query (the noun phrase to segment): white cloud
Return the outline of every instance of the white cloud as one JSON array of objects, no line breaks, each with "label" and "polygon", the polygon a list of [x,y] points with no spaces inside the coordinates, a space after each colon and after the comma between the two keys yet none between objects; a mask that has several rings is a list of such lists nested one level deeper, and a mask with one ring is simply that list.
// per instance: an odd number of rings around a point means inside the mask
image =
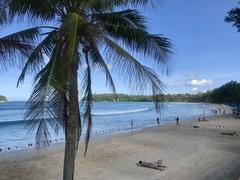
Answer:
[{"label": "white cloud", "polygon": [[192,79],[187,82],[187,85],[192,86],[211,86],[213,83],[214,82],[210,79],[206,79],[202,78],[204,79]]},{"label": "white cloud", "polygon": [[198,89],[199,88],[195,87],[191,90],[194,92],[198,91]]}]

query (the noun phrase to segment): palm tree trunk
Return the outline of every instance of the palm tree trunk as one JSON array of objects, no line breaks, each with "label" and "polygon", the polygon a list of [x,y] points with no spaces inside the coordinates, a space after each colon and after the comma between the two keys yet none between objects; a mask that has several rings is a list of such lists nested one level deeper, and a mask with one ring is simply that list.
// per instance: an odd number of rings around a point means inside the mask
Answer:
[{"label": "palm tree trunk", "polygon": [[77,64],[73,63],[70,67],[70,75],[69,96],[69,114],[68,118],[66,122],[65,133],[65,146],[64,163],[63,176],[63,180],[73,180],[74,178],[75,157],[76,157],[79,134],[79,130],[80,126],[79,121],[79,111],[78,96],[78,92],[77,71]]}]

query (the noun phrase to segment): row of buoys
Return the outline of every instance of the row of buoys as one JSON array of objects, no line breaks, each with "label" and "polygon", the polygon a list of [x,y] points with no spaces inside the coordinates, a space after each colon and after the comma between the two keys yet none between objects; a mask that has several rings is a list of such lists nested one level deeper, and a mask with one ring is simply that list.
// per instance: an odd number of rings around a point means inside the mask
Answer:
[{"label": "row of buoys", "polygon": [[[126,130],[133,128],[137,128],[144,127],[150,125],[155,125],[155,123],[146,123],[142,124],[136,124],[131,126],[127,126],[126,124],[125,128],[113,128],[97,131],[96,130],[95,135],[101,135],[113,132],[121,131]],[[49,140],[48,144],[49,143],[54,143],[59,142],[65,140],[62,138],[59,139]],[[15,150],[19,149],[18,146],[13,146],[15,147],[6,147],[7,152],[8,151]],[[33,144],[34,143],[30,143],[26,145],[28,146],[26,147],[30,148],[34,147]],[[0,153],[4,151],[4,148],[0,148]],[[43,141],[43,144],[45,145],[48,143],[45,141]],[[38,142],[37,145],[39,144]]]},{"label": "row of buoys", "polygon": [[136,125],[130,124],[133,126],[127,126],[127,125],[123,128],[116,128],[108,129],[97,131],[96,130],[95,135],[105,134],[109,133],[114,132],[125,130],[129,130],[130,129],[143,127],[152,125],[156,125],[157,127],[157,124],[153,123],[145,123],[143,124],[138,125],[140,124],[134,124]]},{"label": "row of buoys", "polygon": [[[7,151],[15,150],[19,149],[18,146],[16,146],[12,147],[0,148],[0,153],[4,151],[5,148]],[[63,140],[63,138],[58,139],[50,140],[48,143],[56,142],[64,141]],[[28,146],[26,147],[30,148],[34,147],[33,143],[30,143],[26,145]],[[43,144],[46,145],[47,143],[46,141],[43,141]],[[38,142],[37,145],[39,144]]]},{"label": "row of buoys", "polygon": [[[11,147],[7,147],[7,149],[9,152],[12,148]],[[3,152],[3,148],[0,148],[0,152]],[[18,146],[15,146],[15,149],[18,149]]]}]

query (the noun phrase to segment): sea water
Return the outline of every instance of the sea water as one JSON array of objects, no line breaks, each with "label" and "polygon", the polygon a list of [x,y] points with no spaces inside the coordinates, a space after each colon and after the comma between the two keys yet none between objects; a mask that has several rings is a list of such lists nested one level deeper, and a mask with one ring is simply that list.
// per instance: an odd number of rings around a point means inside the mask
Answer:
[{"label": "sea water", "polygon": [[[153,103],[149,102],[95,102],[93,106],[92,114],[93,120],[92,136],[98,136],[123,133],[135,130],[139,130],[147,127],[156,125],[156,118],[160,115],[156,113]],[[35,138],[35,130],[31,135],[25,127],[26,122],[23,118],[23,115],[25,102],[8,102],[0,104],[0,150],[5,151],[10,151],[28,148],[28,144],[33,144],[34,148]],[[212,108],[211,106],[199,103],[163,103],[161,109],[160,125],[163,125],[169,123],[174,123],[177,116],[179,116],[180,120],[186,120],[197,117],[210,114]],[[49,128],[52,142],[57,143],[64,141],[64,134],[62,129],[57,135],[53,129]],[[83,130],[83,137],[85,133],[85,130]],[[132,120],[132,126],[130,125]],[[7,148],[10,147],[10,150]]]}]

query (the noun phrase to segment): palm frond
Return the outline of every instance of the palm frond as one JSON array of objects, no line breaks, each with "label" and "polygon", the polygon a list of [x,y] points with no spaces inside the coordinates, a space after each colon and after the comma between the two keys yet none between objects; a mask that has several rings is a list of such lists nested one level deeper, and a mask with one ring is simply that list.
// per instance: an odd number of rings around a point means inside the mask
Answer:
[{"label": "palm frond", "polygon": [[[61,127],[65,130],[66,121],[68,117],[68,111],[67,111],[69,107],[68,95],[67,94],[63,92],[59,92],[57,97],[55,98],[58,98],[58,105],[57,103],[58,107],[56,110],[55,114],[58,114],[58,118],[60,126]],[[55,129],[58,130],[58,126],[57,125]],[[79,134],[81,134],[80,132]]]},{"label": "palm frond", "polygon": [[162,36],[163,35],[150,34],[143,30],[138,28],[133,27],[131,28],[125,26],[121,26],[109,24],[105,24],[104,27],[109,35],[111,37],[115,39],[116,41],[121,43],[127,48],[134,52],[139,53],[150,58],[155,62],[160,65],[164,64],[167,65],[168,55],[173,53],[171,52],[172,45],[169,39]]},{"label": "palm frond", "polygon": [[[98,12],[102,12],[113,11],[115,8],[120,7],[130,7],[130,6],[134,7],[141,6],[145,6],[149,4],[153,5],[154,4],[154,0],[91,0],[87,1],[83,1],[81,4],[82,7],[89,8],[93,11]],[[156,0],[155,2],[157,2]]]},{"label": "palm frond", "polygon": [[29,45],[23,44],[13,41],[9,40],[5,40],[0,38],[0,70],[5,70],[9,67],[13,67],[17,66],[20,67],[23,63],[23,57],[26,56],[28,51],[30,47]]},{"label": "palm frond", "polygon": [[113,2],[114,3],[116,1],[122,1],[120,0],[91,0],[87,1],[82,1],[81,3],[81,7],[83,7],[83,8],[92,10],[94,12],[105,12],[110,10],[111,11],[113,10],[114,6]]},{"label": "palm frond", "polygon": [[17,82],[17,87],[24,80],[25,76],[28,72],[34,73],[37,72],[44,66],[45,62],[44,54],[45,55],[49,57],[53,52],[54,45],[53,43],[54,37],[56,34],[56,30],[55,30],[51,32],[50,32],[47,37],[44,38],[34,49],[29,56],[27,61],[24,66],[20,75]]},{"label": "palm frond", "polygon": [[26,126],[29,130],[29,132],[33,132],[34,129],[37,129],[36,136],[36,143],[37,147],[43,146],[48,144],[50,137],[49,131],[48,129],[48,125],[55,129],[55,128],[60,126],[57,112],[59,112],[58,99],[59,92],[64,92],[67,90],[65,89],[67,82],[67,77],[64,73],[64,65],[62,60],[61,62],[61,49],[58,45],[54,51],[53,55],[48,64],[39,72],[35,78],[35,86],[32,94],[26,105],[26,110],[24,116],[24,118],[28,120]]},{"label": "palm frond", "polygon": [[96,43],[92,40],[90,41],[89,42],[89,48],[90,46],[89,56],[92,62],[93,66],[93,68],[96,68],[100,70],[105,74],[106,78],[106,85],[110,87],[110,88],[114,95],[115,93],[116,95],[116,90],[112,76],[109,70],[109,68],[104,59],[99,51],[99,50]]},{"label": "palm frond", "polygon": [[39,28],[35,27],[36,28],[32,28],[21,31],[8,35],[4,37],[0,38],[0,59],[1,69],[5,69],[10,66],[12,67],[17,66],[21,67],[23,63],[22,59],[26,58],[31,50],[32,50],[34,42],[37,38],[40,32]]},{"label": "palm frond", "polygon": [[65,132],[66,123],[68,116],[68,108],[69,104],[68,99],[68,94],[67,87],[65,92],[63,91],[55,90],[54,94],[49,99],[47,103],[47,105],[50,109],[50,111],[53,115],[55,117],[54,121],[57,121],[53,124],[52,128],[54,128],[54,132],[57,134],[59,134],[59,130],[64,130]]},{"label": "palm frond", "polygon": [[158,75],[154,72],[154,70],[141,64],[141,63],[120,46],[110,39],[106,37],[105,38],[106,47],[105,51],[110,59],[114,69],[118,72],[119,76],[123,76],[125,82],[127,83],[130,89],[138,94],[151,94],[153,98],[157,112],[160,112],[160,103],[162,92],[164,88],[164,86],[163,82],[159,79]]},{"label": "palm frond", "polygon": [[85,142],[85,147],[84,156],[86,156],[87,151],[90,138],[91,134],[92,124],[92,117],[91,113],[92,109],[92,104],[93,98],[91,86],[92,86],[91,73],[91,68],[88,57],[88,53],[85,54],[86,65],[86,69],[83,75],[82,81],[81,83],[82,87],[82,91],[84,96],[82,103],[82,107],[84,108],[84,123],[88,124],[87,125],[86,135]]},{"label": "palm frond", "polygon": [[137,10],[127,9],[127,10],[115,12],[103,13],[95,13],[91,14],[92,20],[93,22],[100,23],[104,26],[106,24],[122,26],[131,28],[142,29],[146,29],[146,24],[145,26],[146,20],[145,22],[145,17],[141,15],[140,14]]},{"label": "palm frond", "polygon": [[7,19],[7,12],[8,0],[0,0],[0,25],[5,23]]},{"label": "palm frond", "polygon": [[56,15],[56,10],[53,5],[53,4],[49,3],[52,1],[46,0],[8,0],[10,1],[9,6],[9,12],[12,17],[16,16],[20,16],[21,17],[27,15],[29,19],[34,20],[34,18],[40,19],[43,20],[54,20],[54,19]]},{"label": "palm frond", "polygon": [[1,38],[2,39],[7,40],[11,40],[19,43],[23,43],[24,45],[24,43],[33,44],[36,39],[37,39],[40,34],[40,32],[41,32],[39,27],[35,27],[33,28],[27,29],[20,31],[17,32],[6,36]]}]

